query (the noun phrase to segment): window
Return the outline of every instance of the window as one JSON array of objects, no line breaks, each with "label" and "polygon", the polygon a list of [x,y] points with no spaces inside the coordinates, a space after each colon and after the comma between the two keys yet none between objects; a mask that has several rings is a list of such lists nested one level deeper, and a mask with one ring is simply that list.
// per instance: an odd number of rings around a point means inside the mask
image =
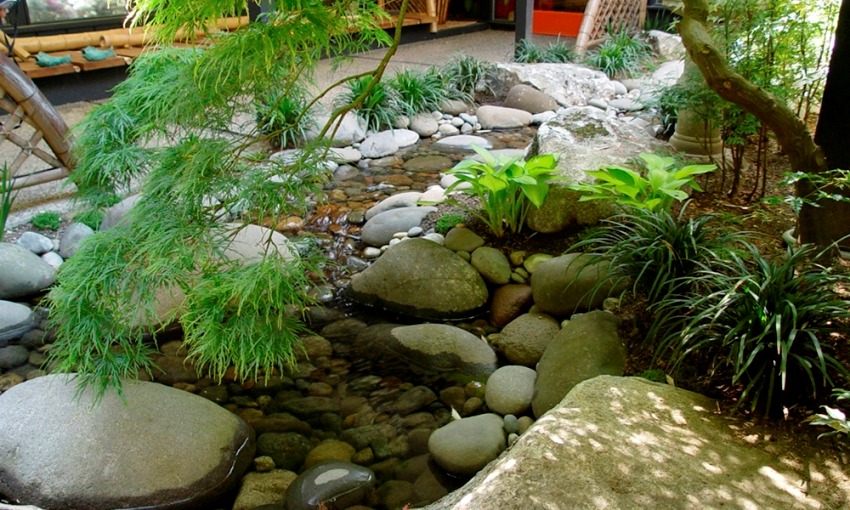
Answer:
[{"label": "window", "polygon": [[119,16],[126,16],[127,10],[123,0],[18,0],[16,4],[9,8],[9,19],[5,20],[7,25],[11,20],[16,20],[18,25],[40,24]]}]

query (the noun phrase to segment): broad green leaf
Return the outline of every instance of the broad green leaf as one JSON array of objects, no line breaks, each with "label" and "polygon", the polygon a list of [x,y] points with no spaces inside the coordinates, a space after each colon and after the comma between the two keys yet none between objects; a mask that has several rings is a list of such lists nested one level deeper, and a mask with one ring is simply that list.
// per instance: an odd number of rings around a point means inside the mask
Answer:
[{"label": "broad green leaf", "polygon": [[686,166],[680,169],[674,173],[674,177],[678,179],[695,175],[711,172],[716,170],[716,165],[711,164],[709,165],[692,165]]}]

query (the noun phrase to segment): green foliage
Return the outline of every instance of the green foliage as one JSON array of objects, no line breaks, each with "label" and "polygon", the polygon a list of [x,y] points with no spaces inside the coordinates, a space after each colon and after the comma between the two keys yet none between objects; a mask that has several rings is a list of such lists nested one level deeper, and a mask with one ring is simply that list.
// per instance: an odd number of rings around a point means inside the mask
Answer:
[{"label": "green foliage", "polygon": [[15,196],[12,189],[11,182],[12,175],[6,164],[4,163],[0,172],[0,242],[2,242],[5,232],[6,225]]},{"label": "green foliage", "polygon": [[480,87],[486,87],[495,71],[495,67],[490,63],[465,54],[460,53],[451,57],[441,68],[440,73],[451,87],[467,97],[475,97],[476,93]]},{"label": "green foliage", "polygon": [[515,45],[514,58],[514,62],[527,63],[564,63],[573,62],[576,57],[575,53],[570,46],[558,39],[554,42],[549,43],[545,48],[534,44],[530,39],[524,39]]},{"label": "green foliage", "polygon": [[845,202],[850,202],[850,171],[841,169],[834,169],[816,173],[794,172],[786,175],[782,182],[783,186],[793,186],[799,181],[804,180],[809,182],[814,189],[809,196],[802,197],[792,196],[787,199],[795,212],[798,214],[803,204],[819,207],[821,202],[827,200]]},{"label": "green foliage", "polygon": [[55,211],[43,211],[33,216],[30,223],[36,228],[42,230],[51,230],[53,231],[58,230],[62,220],[61,215]]},{"label": "green foliage", "polygon": [[651,46],[645,41],[625,28],[614,31],[609,31],[602,43],[587,55],[586,61],[589,65],[602,71],[610,77],[621,76],[630,76],[636,74],[644,68],[652,53]]},{"label": "green foliage", "polygon": [[698,282],[686,277],[711,266],[713,262],[722,258],[734,236],[709,225],[714,216],[707,215],[691,218],[684,218],[685,207],[676,218],[665,209],[657,210],[634,208],[619,216],[602,221],[602,226],[571,247],[570,251],[580,248],[588,248],[596,254],[593,260],[600,259],[610,262],[610,278],[631,282],[633,293],[646,295],[650,304],[656,303],[676,294],[690,292]]},{"label": "green foliage", "polygon": [[398,72],[387,84],[395,91],[402,112],[409,116],[424,112],[439,111],[446,100],[451,99],[454,94],[448,89],[444,79],[440,76],[435,68],[430,68],[426,71],[417,71],[406,69]]},{"label": "green foliage", "polygon": [[665,373],[661,370],[657,369],[649,369],[644,371],[637,375],[637,376],[651,381],[660,383],[667,384],[667,377]]},{"label": "green foliage", "polygon": [[688,198],[688,194],[682,188],[689,187],[697,191],[702,191],[693,176],[715,171],[716,165],[688,165],[678,169],[674,167],[676,159],[642,152],[640,157],[646,165],[646,177],[631,169],[613,166],[586,172],[598,180],[593,184],[576,184],[569,187],[584,194],[579,201],[600,200],[613,200],[620,204],[654,211],[670,209],[674,201],[682,201]]},{"label": "green foliage", "polygon": [[[817,438],[821,438],[840,434],[850,438],[850,420],[848,420],[844,411],[837,408],[824,405],[822,407],[826,413],[812,415],[807,420],[812,426],[825,426],[831,428],[831,431],[820,434]],[[839,388],[833,389],[833,399],[840,401],[850,399],[850,392]]]},{"label": "green foliage", "polygon": [[74,216],[73,221],[87,225],[89,227],[93,230],[97,230],[99,229],[104,217],[104,213],[101,209],[91,208]]},{"label": "green foliage", "polygon": [[656,331],[663,333],[658,336],[658,357],[670,360],[673,367],[680,366],[687,357],[700,356],[712,360],[715,369],[731,368],[731,383],[742,387],[740,402],[776,415],[783,407],[832,388],[838,376],[847,377],[850,373],[831,353],[829,335],[842,329],[841,321],[850,318],[850,305],[837,294],[836,286],[850,284],[850,275],[833,271],[817,262],[824,254],[807,245],[789,252],[779,261],[767,261],[754,246],[744,243],[749,260],[733,252],[723,266],[701,269],[683,278],[703,287],[701,292],[671,297],[657,304],[658,317]]},{"label": "green foliage", "polygon": [[384,82],[375,81],[372,76],[364,76],[350,80],[346,84],[346,90],[338,96],[338,103],[343,104],[356,103],[356,115],[365,122],[366,128],[377,131],[387,128],[391,128],[395,120],[400,114],[402,108],[394,89]]},{"label": "green foliage", "polygon": [[[217,377],[231,364],[242,378],[269,376],[272,368],[284,368],[301,331],[300,313],[309,303],[310,275],[322,274],[307,257],[280,257],[271,243],[263,243],[261,255],[241,267],[225,255],[235,230],[263,218],[305,213],[320,195],[325,176],[323,135],[332,129],[334,121],[357,105],[342,105],[335,109],[315,142],[305,144],[296,161],[286,164],[265,161],[254,151],[258,140],[279,137],[279,132],[233,132],[233,120],[255,115],[254,105],[244,98],[260,98],[270,90],[292,91],[311,80],[319,58],[334,58],[394,42],[386,56],[369,75],[377,83],[397,45],[379,25],[388,17],[375,3],[319,0],[272,0],[265,19],[230,33],[209,34],[212,44],[199,48],[178,49],[166,45],[135,60],[127,79],[115,88],[112,100],[97,108],[76,128],[74,149],[78,165],[71,177],[85,199],[96,206],[104,206],[135,183],[141,183],[141,197],[119,226],[90,236],[58,274],[58,284],[49,295],[51,323],[58,333],[49,360],[60,371],[78,371],[82,385],[93,385],[99,396],[109,387],[121,389],[121,379],[152,371],[151,344],[145,340],[176,319],[182,325],[191,359]],[[229,0],[192,0],[189,4],[167,0],[137,0],[133,20],[159,24],[161,41],[168,43],[179,30],[203,29],[221,17],[241,12],[246,4]],[[181,305],[162,317],[157,312],[158,295],[186,296]],[[307,102],[312,105],[329,91],[320,91]]]},{"label": "green foliage", "polygon": [[[474,146],[474,150],[480,155],[483,161],[477,161],[473,159],[463,160],[446,173],[459,179],[446,190],[447,194],[456,189],[460,192],[480,198],[484,210],[483,214],[476,211],[468,211],[486,224],[497,237],[503,237],[506,225],[512,233],[517,233],[523,228],[530,206],[540,207],[548,194],[549,188],[548,182],[556,173],[557,155],[538,155],[525,162],[519,157],[511,158],[504,156],[496,157],[484,149]],[[465,183],[470,184],[468,188],[458,187]],[[456,205],[468,210],[465,206],[455,201]]]},{"label": "green foliage", "polygon": [[452,214],[446,214],[437,219],[435,226],[436,233],[437,232],[444,235],[450,230],[456,226],[465,222],[466,218],[460,214],[450,213]]},{"label": "green foliage", "polygon": [[272,145],[277,148],[294,148],[296,143],[304,140],[309,130],[316,127],[315,117],[309,112],[307,94],[302,88],[297,85],[289,90],[274,88],[255,99],[257,126],[260,132],[271,137]]}]

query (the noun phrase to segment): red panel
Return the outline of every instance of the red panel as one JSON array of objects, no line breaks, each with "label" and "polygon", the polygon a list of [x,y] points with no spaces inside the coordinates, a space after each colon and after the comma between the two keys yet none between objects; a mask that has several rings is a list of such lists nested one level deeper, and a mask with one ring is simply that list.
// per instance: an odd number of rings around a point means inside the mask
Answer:
[{"label": "red panel", "polygon": [[577,37],[580,29],[584,14],[575,12],[562,12],[556,11],[534,10],[533,15],[532,33],[544,35],[560,35],[566,37]]}]

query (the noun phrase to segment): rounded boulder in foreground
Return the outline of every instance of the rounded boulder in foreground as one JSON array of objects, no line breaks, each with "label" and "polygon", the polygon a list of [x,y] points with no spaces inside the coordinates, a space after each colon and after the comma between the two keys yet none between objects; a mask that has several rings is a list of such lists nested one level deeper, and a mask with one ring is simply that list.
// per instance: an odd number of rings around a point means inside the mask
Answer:
[{"label": "rounded boulder in foreground", "polygon": [[206,399],[156,383],[124,381],[125,403],[114,393],[108,393],[95,405],[89,388],[77,398],[77,385],[73,376],[62,374],[42,377],[17,385],[0,396],[0,474],[0,493],[24,503],[54,510],[103,510],[119,508],[136,508],[177,510],[208,507],[217,498],[232,488],[253,458],[254,446],[250,429],[242,420]]}]

